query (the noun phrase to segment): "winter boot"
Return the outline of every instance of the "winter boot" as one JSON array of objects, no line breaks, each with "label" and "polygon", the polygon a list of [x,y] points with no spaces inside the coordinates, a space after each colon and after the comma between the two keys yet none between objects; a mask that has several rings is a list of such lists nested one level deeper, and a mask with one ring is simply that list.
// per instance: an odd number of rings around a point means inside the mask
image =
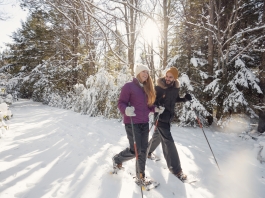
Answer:
[{"label": "winter boot", "polygon": [[115,161],[115,159],[117,156],[116,154],[115,157],[114,155],[112,159],[113,163],[113,173],[116,174],[117,174],[118,170],[120,170],[124,169],[124,166],[123,168],[122,163],[118,163],[118,165]]},{"label": "winter boot", "polygon": [[148,153],[147,158],[148,159],[156,161],[159,161],[160,159],[158,156],[153,153]]},{"label": "winter boot", "polygon": [[150,155],[153,153],[148,153],[147,158],[150,159],[151,159],[152,156]]},{"label": "winter boot", "polygon": [[186,179],[187,181],[187,175],[185,175],[182,171],[178,172],[180,173],[174,174],[177,178],[178,176],[178,180],[179,178],[183,183]]}]

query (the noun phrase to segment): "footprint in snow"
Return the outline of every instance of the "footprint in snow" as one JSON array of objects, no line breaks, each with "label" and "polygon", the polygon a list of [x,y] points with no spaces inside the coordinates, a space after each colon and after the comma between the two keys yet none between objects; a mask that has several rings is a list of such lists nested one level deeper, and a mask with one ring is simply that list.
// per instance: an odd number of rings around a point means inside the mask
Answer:
[{"label": "footprint in snow", "polygon": [[44,163],[40,164],[40,166],[41,168],[45,168],[47,166],[45,165],[47,164]]},{"label": "footprint in snow", "polygon": [[26,186],[29,187],[35,186],[35,183],[27,183]]}]

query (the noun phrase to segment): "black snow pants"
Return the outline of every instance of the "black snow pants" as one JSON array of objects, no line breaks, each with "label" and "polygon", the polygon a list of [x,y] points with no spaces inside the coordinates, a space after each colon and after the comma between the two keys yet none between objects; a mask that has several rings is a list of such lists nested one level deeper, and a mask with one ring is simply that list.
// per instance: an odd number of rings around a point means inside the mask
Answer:
[{"label": "black snow pants", "polygon": [[178,173],[182,170],[180,161],[177,149],[174,142],[172,135],[170,131],[170,123],[158,122],[158,125],[155,131],[154,132],[152,139],[150,140],[148,145],[149,151],[149,153],[151,153],[157,148],[161,141],[162,146],[163,154],[166,161],[167,165],[169,169],[173,174],[177,174]]},{"label": "black snow pants", "polygon": [[[148,145],[149,133],[149,123],[145,123],[141,124],[133,124],[134,128],[135,138],[138,154],[139,169],[140,173],[146,174],[145,173],[146,157],[146,153]],[[132,159],[135,158],[135,151],[134,146],[133,133],[131,124],[125,124],[126,134],[127,132],[127,137],[129,141],[129,147],[122,151],[114,157],[115,163],[122,163]],[[138,167],[136,162],[136,175],[139,177]]]}]

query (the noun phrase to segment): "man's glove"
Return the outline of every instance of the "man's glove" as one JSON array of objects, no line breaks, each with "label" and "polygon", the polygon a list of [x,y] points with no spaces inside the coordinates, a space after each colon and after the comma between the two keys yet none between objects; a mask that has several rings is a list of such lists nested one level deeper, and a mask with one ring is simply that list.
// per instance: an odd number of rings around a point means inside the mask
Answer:
[{"label": "man's glove", "polygon": [[126,116],[136,116],[136,114],[134,112],[135,108],[132,106],[130,107],[126,107],[125,112]]},{"label": "man's glove", "polygon": [[186,94],[185,97],[185,98],[187,101],[191,101],[192,99],[191,95],[190,94]]},{"label": "man's glove", "polygon": [[159,114],[162,114],[164,111],[165,107],[159,106],[160,107],[155,107],[155,112]]}]

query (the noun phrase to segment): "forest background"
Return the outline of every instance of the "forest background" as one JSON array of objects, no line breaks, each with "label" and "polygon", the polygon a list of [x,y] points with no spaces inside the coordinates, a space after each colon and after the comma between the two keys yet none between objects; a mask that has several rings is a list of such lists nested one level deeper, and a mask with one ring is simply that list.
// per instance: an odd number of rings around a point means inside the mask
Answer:
[{"label": "forest background", "polygon": [[[21,7],[29,12],[28,18],[12,36],[13,42],[7,45],[7,49],[0,53],[0,86],[6,87],[6,92],[16,98],[31,98],[36,101],[60,108],[69,109],[92,116],[103,116],[107,118],[120,118],[121,116],[117,108],[117,102],[121,87],[127,82],[131,80],[134,73],[134,69],[137,64],[146,64],[152,70],[150,74],[155,82],[164,72],[168,67],[176,67],[180,72],[179,78],[181,82],[181,94],[190,93],[194,102],[176,105],[177,122],[183,126],[196,126],[195,113],[198,113],[201,122],[206,126],[215,123],[220,126],[224,126],[236,116],[243,116],[249,119],[249,124],[257,126],[257,131],[263,133],[265,129],[265,20],[265,5],[264,0],[134,0],[20,0]],[[0,12],[0,20],[4,20]]]}]

